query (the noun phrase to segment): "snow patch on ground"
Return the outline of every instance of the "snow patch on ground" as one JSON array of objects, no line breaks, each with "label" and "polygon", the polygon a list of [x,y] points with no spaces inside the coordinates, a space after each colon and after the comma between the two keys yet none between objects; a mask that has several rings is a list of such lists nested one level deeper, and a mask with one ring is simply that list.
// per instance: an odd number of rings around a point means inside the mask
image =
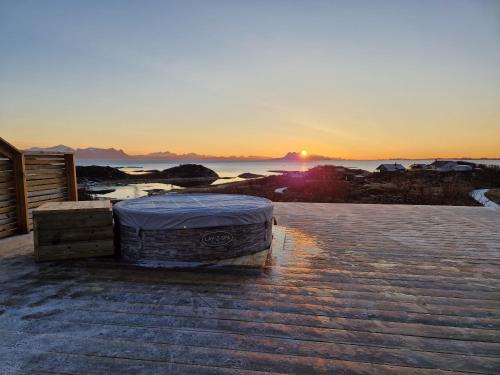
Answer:
[{"label": "snow patch on ground", "polygon": [[470,193],[471,197],[481,204],[486,207],[495,208],[500,208],[500,205],[488,199],[485,194],[489,189],[478,189],[474,190]]}]

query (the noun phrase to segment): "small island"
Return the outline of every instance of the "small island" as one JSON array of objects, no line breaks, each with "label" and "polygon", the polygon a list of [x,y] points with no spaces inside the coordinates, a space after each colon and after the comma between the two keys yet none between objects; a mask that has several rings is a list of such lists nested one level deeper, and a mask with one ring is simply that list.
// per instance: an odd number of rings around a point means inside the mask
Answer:
[{"label": "small island", "polygon": [[152,170],[146,171],[140,174],[129,174],[118,169],[108,166],[77,166],[76,171],[79,183],[94,182],[119,182],[128,183],[150,181],[189,183],[199,182],[201,184],[208,184],[220,178],[219,175],[214,171],[202,165],[196,164],[181,164],[181,165],[160,171],[156,170]]}]

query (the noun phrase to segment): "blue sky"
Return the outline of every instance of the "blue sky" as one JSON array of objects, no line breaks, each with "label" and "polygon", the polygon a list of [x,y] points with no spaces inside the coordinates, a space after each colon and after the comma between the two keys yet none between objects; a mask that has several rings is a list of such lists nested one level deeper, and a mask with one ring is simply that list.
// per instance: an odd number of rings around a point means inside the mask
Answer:
[{"label": "blue sky", "polygon": [[307,148],[312,153],[355,158],[457,156],[500,156],[500,2],[479,0],[416,1],[37,1],[0,1],[0,135],[23,147],[64,143],[73,146],[120,147],[132,153],[165,150],[226,155],[239,154],[279,155],[287,151]]}]

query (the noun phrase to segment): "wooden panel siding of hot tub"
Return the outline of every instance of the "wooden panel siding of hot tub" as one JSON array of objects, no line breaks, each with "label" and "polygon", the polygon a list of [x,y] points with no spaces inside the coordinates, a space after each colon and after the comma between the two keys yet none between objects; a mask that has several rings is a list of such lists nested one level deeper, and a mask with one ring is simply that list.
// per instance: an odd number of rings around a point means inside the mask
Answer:
[{"label": "wooden panel siding of hot tub", "polygon": [[[191,261],[208,261],[232,258],[256,253],[269,247],[272,239],[272,226],[270,222],[258,224],[189,229],[161,230],[153,230],[137,232],[132,228],[121,225],[120,235],[121,255],[128,260]],[[233,239],[225,245],[217,246],[210,246],[203,242],[203,237],[216,232],[222,232],[229,233]]]}]

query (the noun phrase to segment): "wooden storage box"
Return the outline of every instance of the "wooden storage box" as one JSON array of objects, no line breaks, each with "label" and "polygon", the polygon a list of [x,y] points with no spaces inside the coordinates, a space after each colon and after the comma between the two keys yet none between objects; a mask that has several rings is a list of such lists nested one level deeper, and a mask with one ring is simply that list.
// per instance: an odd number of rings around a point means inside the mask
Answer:
[{"label": "wooden storage box", "polygon": [[114,242],[112,210],[110,201],[81,201],[79,202],[49,202],[33,210],[33,225],[35,250],[34,254],[37,261],[90,257],[114,255]]}]

